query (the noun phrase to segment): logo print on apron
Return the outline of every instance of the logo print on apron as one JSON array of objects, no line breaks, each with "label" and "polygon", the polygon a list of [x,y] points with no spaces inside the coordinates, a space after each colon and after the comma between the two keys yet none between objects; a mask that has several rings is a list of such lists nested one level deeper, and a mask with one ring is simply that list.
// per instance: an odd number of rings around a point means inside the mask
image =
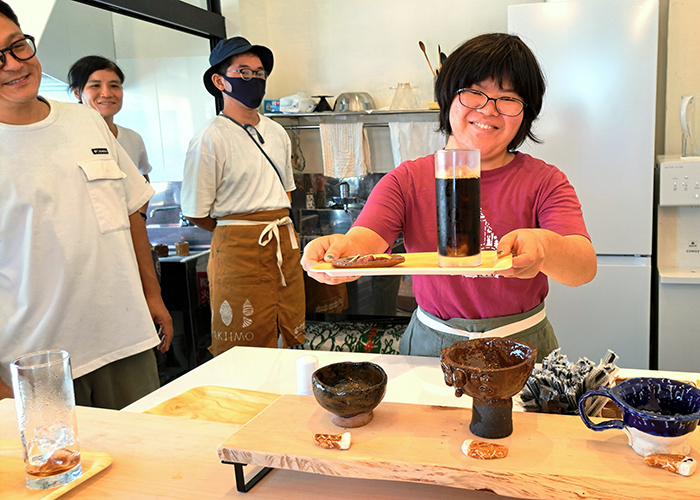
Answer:
[{"label": "logo print on apron", "polygon": [[242,326],[245,328],[249,326],[253,323],[253,320],[249,317],[254,313],[254,309],[248,298],[244,304],[242,310],[244,317],[243,316]]},{"label": "logo print on apron", "polygon": [[220,307],[219,312],[221,318],[223,323],[227,326],[229,326],[233,318],[233,315],[231,307],[228,302],[224,300]]}]

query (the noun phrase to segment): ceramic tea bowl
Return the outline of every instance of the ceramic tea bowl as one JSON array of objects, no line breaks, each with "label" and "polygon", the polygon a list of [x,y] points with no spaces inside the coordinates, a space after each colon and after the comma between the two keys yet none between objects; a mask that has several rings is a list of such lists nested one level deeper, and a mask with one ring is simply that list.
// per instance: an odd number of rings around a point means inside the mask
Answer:
[{"label": "ceramic tea bowl", "polygon": [[441,351],[441,365],[446,384],[455,388],[455,395],[460,398],[463,393],[473,398],[472,413],[470,431],[477,436],[488,438],[504,438],[513,432],[512,415],[512,397],[520,391],[528,379],[535,363],[537,351],[534,347],[526,343],[505,338],[480,338],[464,341],[459,341]]},{"label": "ceramic tea bowl", "polygon": [[332,422],[341,427],[359,427],[370,422],[373,417],[373,410],[382,400],[386,392],[388,378],[385,372],[379,365],[369,362],[341,362],[331,364],[318,369],[312,374],[312,388],[314,396],[321,407],[333,414]]},{"label": "ceramic tea bowl", "polygon": [[[627,435],[629,444],[638,455],[645,456],[653,453],[676,454],[688,455],[691,448],[687,440],[696,427],[700,418],[700,389],[688,384],[670,379],[641,377],[629,379],[611,388],[605,387],[586,392],[579,401],[579,413],[586,426],[595,431],[602,431],[608,429],[622,429]],[[592,422],[583,410],[584,399],[596,396],[603,396],[611,399],[620,410],[622,420],[617,419],[604,421],[596,424]]]}]

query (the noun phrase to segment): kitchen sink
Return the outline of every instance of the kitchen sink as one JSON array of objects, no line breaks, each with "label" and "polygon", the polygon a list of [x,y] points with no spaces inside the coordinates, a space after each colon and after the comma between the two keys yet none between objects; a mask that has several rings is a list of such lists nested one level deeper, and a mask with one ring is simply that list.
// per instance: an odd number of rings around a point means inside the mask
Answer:
[{"label": "kitchen sink", "polygon": [[180,202],[181,182],[155,182],[151,184],[155,191],[154,196],[150,200],[147,212],[148,216],[146,227],[151,245],[163,244],[168,245],[171,255],[175,255],[175,243],[185,241],[189,242],[190,254],[193,254],[209,250],[211,245],[212,233],[193,225],[182,216]]}]

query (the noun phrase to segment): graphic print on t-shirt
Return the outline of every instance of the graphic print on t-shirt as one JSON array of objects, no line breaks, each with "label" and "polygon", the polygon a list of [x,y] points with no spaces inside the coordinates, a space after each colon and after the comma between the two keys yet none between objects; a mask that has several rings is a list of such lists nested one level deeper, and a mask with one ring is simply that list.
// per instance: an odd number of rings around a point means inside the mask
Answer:
[{"label": "graphic print on t-shirt", "polygon": [[480,217],[482,225],[482,239],[481,250],[491,250],[496,251],[499,243],[499,239],[488,221],[484,215],[482,211]]},{"label": "graphic print on t-shirt", "polygon": [[[489,250],[494,251],[498,249],[499,239],[492,227],[482,212],[480,212],[480,217],[482,228],[482,238],[481,249],[482,251]],[[495,274],[489,274],[491,275],[467,276],[463,276],[467,278],[501,278],[502,276]]]}]

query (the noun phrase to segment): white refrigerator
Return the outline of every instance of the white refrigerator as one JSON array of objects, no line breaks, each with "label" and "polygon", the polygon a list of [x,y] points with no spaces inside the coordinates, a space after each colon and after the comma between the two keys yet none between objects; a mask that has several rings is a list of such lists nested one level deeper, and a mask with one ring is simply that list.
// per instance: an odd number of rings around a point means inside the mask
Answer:
[{"label": "white refrigerator", "polygon": [[521,150],[556,166],[565,173],[575,188],[582,205],[584,217],[598,257],[598,274],[591,283],[575,288],[567,287],[550,280],[550,292],[545,302],[547,313],[558,337],[562,352],[572,361],[584,356],[596,362],[610,349],[619,355],[618,366],[630,368],[648,368],[650,352],[653,194],[659,0],[569,0],[512,6],[508,7],[508,28],[510,33],[519,35],[532,50],[541,64],[547,84],[543,110],[533,129],[543,144],[526,143]]}]

